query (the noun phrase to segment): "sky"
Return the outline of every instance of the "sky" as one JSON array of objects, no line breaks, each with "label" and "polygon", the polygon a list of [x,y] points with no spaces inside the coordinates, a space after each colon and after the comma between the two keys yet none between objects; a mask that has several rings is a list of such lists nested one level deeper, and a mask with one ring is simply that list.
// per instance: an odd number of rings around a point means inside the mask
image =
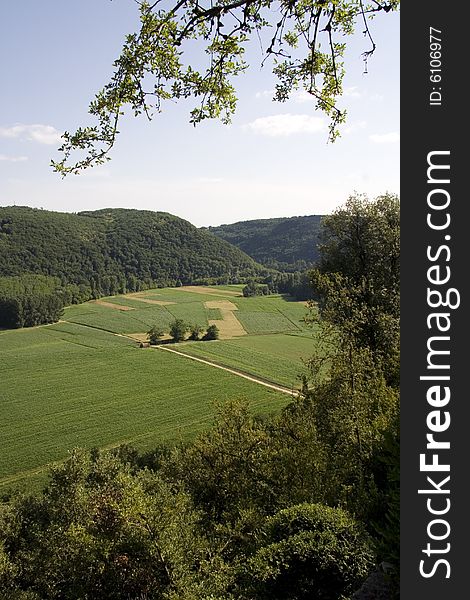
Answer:
[{"label": "sky", "polygon": [[373,197],[386,192],[399,193],[399,14],[378,15],[370,25],[377,47],[365,73],[361,53],[368,48],[359,27],[347,55],[343,97],[339,105],[347,109],[348,119],[337,142],[328,144],[327,119],[315,110],[311,99],[304,93],[298,93],[287,103],[272,102],[275,79],[268,64],[261,67],[262,55],[257,44],[248,50],[249,70],[237,79],[238,110],[230,126],[208,120],[194,128],[189,122],[190,102],[168,104],[150,123],[143,117],[126,116],[120,126],[120,133],[110,163],[64,179],[50,169],[50,160],[59,158],[60,134],[94,123],[87,106],[112,75],[112,62],[118,57],[125,35],[138,29],[138,12],[135,0],[26,0],[0,3],[0,206],[21,205],[66,212],[118,207],[165,211],[181,217],[200,227],[251,219],[330,213],[355,192]]}]

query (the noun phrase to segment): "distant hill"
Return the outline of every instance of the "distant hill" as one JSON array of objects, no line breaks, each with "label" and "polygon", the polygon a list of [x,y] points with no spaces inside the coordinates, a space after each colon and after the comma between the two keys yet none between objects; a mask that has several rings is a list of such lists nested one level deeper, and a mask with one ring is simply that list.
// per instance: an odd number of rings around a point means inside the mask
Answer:
[{"label": "distant hill", "polygon": [[241,249],[258,262],[268,267],[286,271],[295,270],[302,270],[313,265],[319,258],[317,247],[319,230],[322,217],[317,215],[285,218],[278,218],[244,221],[232,224],[205,228],[209,232]]},{"label": "distant hill", "polygon": [[124,209],[106,209],[76,214],[53,212],[25,207],[0,207],[0,276],[13,276],[31,273],[57,276],[63,283],[80,285],[85,298],[90,291],[90,297],[132,291],[153,286],[170,286],[184,284],[237,282],[260,274],[265,270],[242,251],[208,232],[198,229],[187,221],[167,213]]}]

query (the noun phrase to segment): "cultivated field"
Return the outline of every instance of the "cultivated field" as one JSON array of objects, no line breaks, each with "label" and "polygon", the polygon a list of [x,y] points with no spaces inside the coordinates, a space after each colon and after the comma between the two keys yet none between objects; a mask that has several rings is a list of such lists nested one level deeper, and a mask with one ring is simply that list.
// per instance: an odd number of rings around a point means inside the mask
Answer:
[{"label": "cultivated field", "polygon": [[[262,413],[277,410],[289,401],[289,395],[263,386],[262,382],[269,382],[291,389],[299,386],[297,376],[305,370],[301,360],[315,353],[315,341],[312,333],[301,320],[306,311],[303,303],[289,301],[278,296],[251,299],[240,297],[240,286],[224,286],[219,288],[183,288],[150,290],[136,294],[112,297],[67,308],[60,323],[35,328],[0,332],[0,374],[2,383],[0,409],[0,490],[30,481],[33,476],[44,473],[49,462],[64,459],[68,450],[76,446],[93,447],[109,447],[129,443],[143,449],[149,449],[162,441],[188,437],[208,425],[214,413],[214,402],[239,397],[250,398],[254,411]],[[250,375],[261,382],[246,380],[236,374],[156,348],[140,349],[136,339],[144,339],[149,328],[156,324],[167,330],[175,317],[205,327],[215,322],[224,334],[220,340],[209,342],[185,342],[167,347]]]}]

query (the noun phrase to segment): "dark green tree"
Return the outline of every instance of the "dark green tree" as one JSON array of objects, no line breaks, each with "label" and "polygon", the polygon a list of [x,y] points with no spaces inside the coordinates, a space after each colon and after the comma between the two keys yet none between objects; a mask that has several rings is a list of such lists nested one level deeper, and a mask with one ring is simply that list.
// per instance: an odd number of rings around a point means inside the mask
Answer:
[{"label": "dark green tree", "polygon": [[165,332],[163,328],[157,325],[154,325],[147,333],[148,340],[151,345],[155,345],[158,344],[161,339],[164,335]]},{"label": "dark green tree", "polygon": [[203,327],[197,324],[194,324],[190,326],[190,334],[188,339],[194,341],[199,341],[203,332]]},{"label": "dark green tree", "polygon": [[170,328],[169,332],[172,339],[174,343],[180,342],[184,340],[188,329],[188,325],[181,319],[176,319],[170,324]]},{"label": "dark green tree", "polygon": [[218,325],[213,324],[208,327],[206,332],[202,339],[205,341],[215,340],[219,339],[219,330],[217,326]]},{"label": "dark green tree", "polygon": [[317,504],[302,504],[282,510],[267,520],[263,528],[262,546],[247,563],[247,586],[251,593],[247,597],[260,599],[293,600],[308,600],[313,599],[336,600],[350,596],[361,584],[367,576],[374,559],[371,540],[360,525],[345,511]]},{"label": "dark green tree", "polygon": [[350,344],[371,350],[376,360],[381,360],[387,380],[398,385],[399,351],[400,276],[399,271],[400,247],[400,220],[399,201],[397,195],[386,194],[371,201],[363,195],[351,196],[345,205],[334,213],[324,218],[321,236],[322,243],[320,247],[321,257],[318,268],[312,272],[312,281],[322,319],[336,327],[337,340],[341,337],[346,345]]}]

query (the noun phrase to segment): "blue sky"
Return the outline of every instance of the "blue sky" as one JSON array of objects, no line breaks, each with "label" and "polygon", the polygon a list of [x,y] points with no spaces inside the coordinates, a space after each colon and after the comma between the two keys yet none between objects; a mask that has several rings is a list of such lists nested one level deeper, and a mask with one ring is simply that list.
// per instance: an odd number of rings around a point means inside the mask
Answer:
[{"label": "blue sky", "polygon": [[239,105],[231,126],[206,121],[195,128],[187,122],[191,103],[169,104],[150,124],[143,118],[127,118],[120,124],[121,133],[109,164],[63,180],[49,168],[50,158],[58,158],[59,134],[93,122],[87,111],[89,102],[112,74],[112,62],[119,54],[124,35],[138,28],[138,10],[134,0],[26,0],[0,3],[1,92],[0,97],[0,205],[24,205],[71,212],[109,207],[122,207],[168,211],[201,226],[259,218],[329,213],[356,191],[375,196],[386,191],[399,193],[399,14],[380,15],[370,24],[377,46],[366,75],[360,53],[368,47],[359,31],[348,52],[343,105],[349,114],[341,139],[333,144],[327,143],[326,118],[314,111],[311,99],[299,92],[290,102],[281,104],[271,101],[275,80],[268,65],[260,67],[262,57],[256,46],[249,51],[250,70],[238,78]]}]

